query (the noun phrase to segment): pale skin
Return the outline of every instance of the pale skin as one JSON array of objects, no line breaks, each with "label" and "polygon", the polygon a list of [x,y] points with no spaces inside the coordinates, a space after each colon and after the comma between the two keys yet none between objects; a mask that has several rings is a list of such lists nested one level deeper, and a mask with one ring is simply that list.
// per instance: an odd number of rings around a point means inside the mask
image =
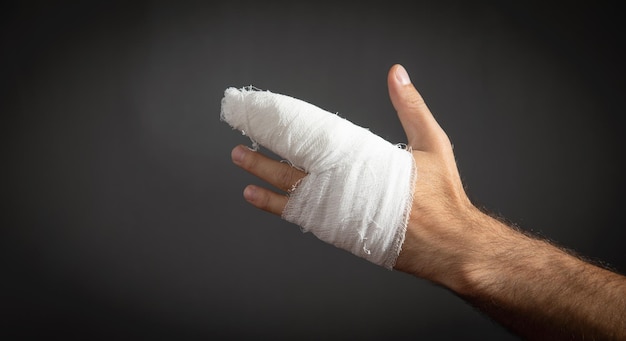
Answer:
[{"label": "pale skin", "polygon": [[[389,96],[407,136],[419,173],[416,180],[414,198],[405,240],[394,268],[430,281],[452,291],[516,334],[529,339],[626,340],[626,277],[588,263],[549,243],[523,234],[477,209],[468,198],[459,175],[450,141],[411,82],[404,68],[395,64],[388,73]],[[238,145],[232,152],[232,162],[277,188],[280,192],[253,185],[246,186],[243,197],[255,207],[280,216],[288,200],[286,193],[307,173]]]}]

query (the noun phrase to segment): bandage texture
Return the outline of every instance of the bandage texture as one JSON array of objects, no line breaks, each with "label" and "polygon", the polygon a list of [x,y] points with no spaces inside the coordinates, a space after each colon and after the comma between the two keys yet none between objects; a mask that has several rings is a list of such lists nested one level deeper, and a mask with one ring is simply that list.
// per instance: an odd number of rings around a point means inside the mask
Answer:
[{"label": "bandage texture", "polygon": [[254,144],[262,145],[308,173],[290,195],[282,217],[286,220],[299,225],[304,232],[311,232],[320,239],[389,269],[393,268],[403,243],[412,201],[413,187],[416,174],[415,164],[411,153],[356,125],[343,118],[304,101],[280,94],[246,88],[227,88],[222,99],[221,119],[251,138]]}]

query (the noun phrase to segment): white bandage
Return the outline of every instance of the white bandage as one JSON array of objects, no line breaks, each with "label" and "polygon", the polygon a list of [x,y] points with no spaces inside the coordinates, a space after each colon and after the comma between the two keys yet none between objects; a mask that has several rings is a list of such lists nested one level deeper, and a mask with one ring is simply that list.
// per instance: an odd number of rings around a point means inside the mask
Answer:
[{"label": "white bandage", "polygon": [[416,174],[415,164],[411,153],[390,143],[366,129],[308,103],[288,96],[245,88],[241,89],[227,88],[221,103],[221,119],[250,137],[254,143],[262,145],[308,173],[291,193],[282,216],[286,220],[299,225],[305,233],[310,231],[320,239],[389,269],[393,268],[403,242],[412,202],[413,186]]}]

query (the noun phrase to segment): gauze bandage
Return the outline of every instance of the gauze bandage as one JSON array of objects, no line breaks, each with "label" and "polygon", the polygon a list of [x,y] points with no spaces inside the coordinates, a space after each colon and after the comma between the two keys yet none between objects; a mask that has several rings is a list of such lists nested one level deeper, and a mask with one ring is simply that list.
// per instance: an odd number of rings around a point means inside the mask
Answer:
[{"label": "gauze bandage", "polygon": [[221,103],[221,119],[251,138],[254,145],[260,144],[308,173],[291,193],[282,215],[284,219],[300,226],[304,232],[311,232],[320,239],[384,267],[392,270],[403,243],[412,201],[413,186],[416,170],[411,152],[390,143],[366,129],[308,103],[288,96],[246,88],[241,89],[227,88]]}]

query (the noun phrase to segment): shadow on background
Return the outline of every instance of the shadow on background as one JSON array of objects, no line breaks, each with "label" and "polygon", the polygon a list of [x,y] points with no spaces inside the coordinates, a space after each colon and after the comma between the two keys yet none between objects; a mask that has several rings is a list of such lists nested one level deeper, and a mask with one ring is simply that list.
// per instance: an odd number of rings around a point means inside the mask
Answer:
[{"label": "shadow on background", "polygon": [[219,121],[220,100],[226,87],[251,85],[304,99],[369,129],[394,143],[406,140],[386,93],[386,72],[395,63],[403,63],[453,143],[462,175],[474,202],[589,258],[602,261],[623,273],[626,269],[623,239],[624,150],[622,136],[625,81],[623,41],[614,9],[572,4],[549,7],[524,1],[484,1],[295,3],[226,1],[218,2],[95,2],[89,4],[34,2],[4,4],[1,11],[2,73],[3,220],[1,237],[1,334],[14,337],[34,335],[92,339],[129,338],[174,339],[259,337],[393,339],[413,338],[440,339],[452,338],[515,339],[448,291],[401,273],[386,271],[300,232],[297,227],[245,205],[240,193],[247,183],[261,183],[230,163],[230,149],[248,140]]}]

